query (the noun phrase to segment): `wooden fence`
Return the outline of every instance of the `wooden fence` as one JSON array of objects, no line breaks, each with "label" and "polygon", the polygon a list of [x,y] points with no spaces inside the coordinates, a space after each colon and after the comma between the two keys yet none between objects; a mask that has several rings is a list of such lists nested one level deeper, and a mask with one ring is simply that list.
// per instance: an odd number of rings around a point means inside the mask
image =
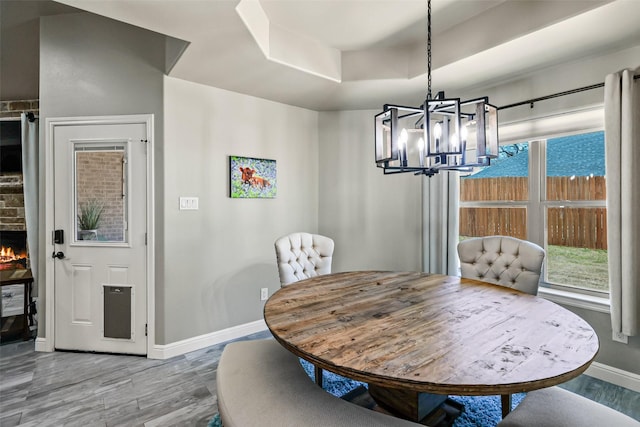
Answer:
[{"label": "wooden fence", "polygon": [[459,233],[461,236],[474,237],[494,235],[506,235],[522,239],[526,239],[526,209],[522,208],[480,208],[462,207],[460,210],[460,228]]},{"label": "wooden fence", "polygon": [[[549,207],[547,211],[547,244],[595,249],[607,249],[606,207],[566,208]],[[515,207],[490,208],[486,207],[462,207],[460,211],[460,236],[509,235],[526,240],[526,209]],[[460,201],[502,201],[506,200],[523,201],[528,199],[527,177],[506,177],[500,178],[461,179]],[[547,200],[604,200],[606,196],[605,177],[574,177],[547,177]]]}]

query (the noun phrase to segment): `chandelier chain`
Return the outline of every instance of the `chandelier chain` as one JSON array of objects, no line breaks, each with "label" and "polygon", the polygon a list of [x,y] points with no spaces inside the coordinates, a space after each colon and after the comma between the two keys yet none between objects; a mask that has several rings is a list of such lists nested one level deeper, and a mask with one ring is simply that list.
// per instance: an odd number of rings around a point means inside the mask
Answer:
[{"label": "chandelier chain", "polygon": [[[498,153],[498,108],[488,103],[488,96],[465,101],[455,98],[446,99],[443,91],[437,91],[432,97],[432,0],[422,0],[427,2],[427,41],[426,48],[427,70],[427,94],[423,104],[418,107],[411,107],[384,103],[384,110],[375,116],[375,150],[376,166],[384,169],[385,174],[405,173],[432,176],[440,171],[458,171],[467,174],[472,173],[474,168],[489,166],[492,159],[496,158]],[[475,147],[468,151],[467,147]]]},{"label": "chandelier chain", "polygon": [[431,93],[432,83],[431,71],[432,67],[431,48],[431,0],[428,0],[427,32],[427,65],[428,87],[427,98],[428,100],[432,99],[432,91]]}]

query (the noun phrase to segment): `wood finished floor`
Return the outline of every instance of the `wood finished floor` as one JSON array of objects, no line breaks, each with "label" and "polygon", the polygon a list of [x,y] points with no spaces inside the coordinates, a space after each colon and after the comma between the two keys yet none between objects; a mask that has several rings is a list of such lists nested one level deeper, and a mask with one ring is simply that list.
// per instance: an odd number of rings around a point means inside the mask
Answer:
[{"label": "wood finished floor", "polygon": [[[0,426],[146,426],[205,426],[217,411],[216,394],[216,371],[218,361],[225,344],[220,344],[166,360],[151,360],[143,357],[64,352],[44,353],[34,352],[34,341],[7,344],[0,347]],[[567,383],[563,387],[609,406],[640,420],[640,394],[587,376],[583,375]],[[241,338],[250,339],[269,337],[267,331]]]},{"label": "wood finished floor", "polygon": [[[66,352],[43,353],[34,351],[34,341],[0,345],[0,426],[143,426],[147,427],[174,426],[206,426],[217,411],[216,390],[216,368],[224,343],[165,360],[153,360],[142,357],[132,356]],[[242,338],[251,339],[272,336],[267,331]]]}]

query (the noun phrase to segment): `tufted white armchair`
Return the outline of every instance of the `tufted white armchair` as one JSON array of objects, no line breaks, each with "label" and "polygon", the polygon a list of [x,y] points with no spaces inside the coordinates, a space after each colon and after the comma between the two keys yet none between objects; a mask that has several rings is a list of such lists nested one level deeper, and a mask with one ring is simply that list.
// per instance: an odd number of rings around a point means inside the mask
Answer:
[{"label": "tufted white armchair", "polygon": [[301,232],[297,232],[282,237],[276,240],[275,247],[277,261],[280,280],[282,286],[307,278],[325,274],[331,273],[331,269],[332,257],[334,249],[334,243],[331,238],[320,235]]},{"label": "tufted white armchair", "polygon": [[461,264],[462,277],[480,280],[516,289],[533,295],[537,294],[540,275],[545,254],[544,249],[534,243],[507,236],[489,236],[467,239],[458,244],[457,249]]}]

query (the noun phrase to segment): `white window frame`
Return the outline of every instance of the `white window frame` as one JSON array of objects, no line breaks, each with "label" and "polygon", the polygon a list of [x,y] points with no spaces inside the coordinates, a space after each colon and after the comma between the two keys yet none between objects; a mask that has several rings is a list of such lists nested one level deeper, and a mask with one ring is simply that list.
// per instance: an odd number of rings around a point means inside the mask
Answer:
[{"label": "white window frame", "polygon": [[[606,200],[580,201],[552,201],[546,200],[546,141],[558,136],[554,135],[543,138],[534,138],[528,141],[529,168],[528,173],[528,200],[510,201],[459,201],[459,207],[493,207],[526,208],[527,224],[527,240],[536,243],[547,250],[547,217],[546,212],[549,207],[606,207]],[[538,291],[539,295],[555,302],[572,306],[606,313],[610,313],[610,305],[609,292],[591,290],[572,286],[567,284],[555,284],[547,281],[546,262],[541,275],[541,285]],[[564,136],[600,131],[604,129],[590,129],[561,134]]]}]

